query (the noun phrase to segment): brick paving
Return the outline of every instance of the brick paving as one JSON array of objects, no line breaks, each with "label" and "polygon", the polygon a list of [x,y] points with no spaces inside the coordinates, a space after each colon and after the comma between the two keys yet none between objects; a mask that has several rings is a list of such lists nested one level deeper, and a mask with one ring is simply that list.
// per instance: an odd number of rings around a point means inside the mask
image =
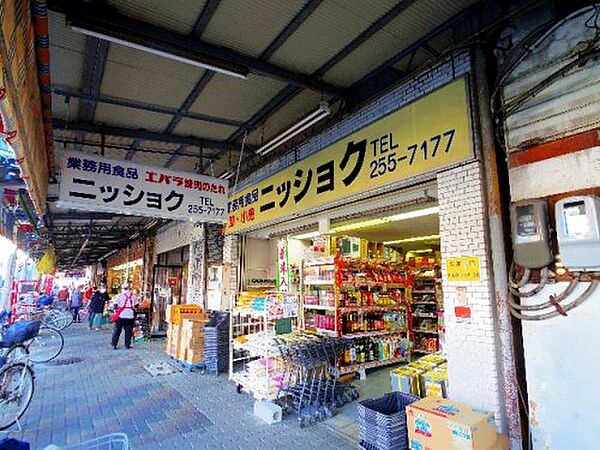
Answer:
[{"label": "brick paving", "polygon": [[68,365],[37,365],[36,370],[36,389],[31,405],[22,420],[24,432],[11,432],[10,436],[30,442],[33,449],[41,449],[51,443],[61,446],[70,445],[110,433],[123,432],[128,434],[133,449],[169,448],[174,449],[311,449],[322,448],[351,449],[357,446],[341,433],[336,433],[324,423],[302,430],[293,416],[286,417],[281,424],[267,425],[252,414],[253,402],[251,396],[237,394],[235,387],[224,375],[217,377],[207,374],[183,372],[153,377],[142,368],[146,365],[167,360],[161,341],[136,344],[131,350],[119,349],[114,351],[109,346],[110,331],[90,332],[83,324],[74,324],[65,331],[65,348],[58,359],[81,358],[81,362]]}]

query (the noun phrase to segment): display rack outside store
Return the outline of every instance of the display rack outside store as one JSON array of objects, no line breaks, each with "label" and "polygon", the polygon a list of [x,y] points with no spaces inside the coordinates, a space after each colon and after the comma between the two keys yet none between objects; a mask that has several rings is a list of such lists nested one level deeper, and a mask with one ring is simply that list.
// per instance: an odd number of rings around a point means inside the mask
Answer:
[{"label": "display rack outside store", "polygon": [[252,393],[256,399],[265,400],[270,400],[275,398],[279,389],[280,375],[282,369],[279,351],[275,343],[277,321],[283,319],[296,320],[298,313],[298,297],[293,294],[250,292],[243,292],[231,296],[230,333],[230,352],[229,379],[237,384],[239,391],[243,390]]},{"label": "display rack outside store", "polygon": [[407,300],[410,281],[398,263],[369,259],[327,257],[305,260],[302,267],[301,304],[302,324],[306,330],[316,333],[353,339],[359,351],[353,348],[341,362],[340,373],[348,373],[408,361],[410,357],[410,349],[407,310]]}]

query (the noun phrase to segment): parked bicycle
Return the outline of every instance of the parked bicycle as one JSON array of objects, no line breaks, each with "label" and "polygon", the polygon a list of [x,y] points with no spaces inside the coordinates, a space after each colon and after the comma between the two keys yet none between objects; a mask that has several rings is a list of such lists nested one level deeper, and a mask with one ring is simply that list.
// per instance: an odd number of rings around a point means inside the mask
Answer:
[{"label": "parked bicycle", "polygon": [[[8,328],[3,335],[2,346],[9,349],[6,356],[0,356],[0,430],[6,429],[17,423],[27,409],[33,396],[35,375],[33,366],[28,357],[28,347],[27,342],[33,342],[40,332],[41,326],[40,321],[22,321]],[[16,351],[23,352],[24,358],[16,358]]]},{"label": "parked bicycle", "polygon": [[[4,356],[12,362],[20,361],[26,357],[31,361],[35,363],[43,363],[48,362],[57,357],[62,351],[64,347],[64,337],[60,331],[52,327],[42,324],[41,321],[19,321],[11,326],[7,325],[10,315],[3,310],[0,314],[0,330],[2,330],[2,339],[0,342],[0,356]],[[28,339],[17,342],[11,339],[5,338],[12,328],[20,324],[31,322],[38,323],[39,326],[35,335],[28,337]]]},{"label": "parked bicycle", "polygon": [[66,309],[59,306],[55,307],[48,305],[28,304],[22,303],[17,305],[16,317],[17,316],[19,320],[38,320],[51,327],[61,330],[65,329],[73,323],[74,317],[72,313]]}]

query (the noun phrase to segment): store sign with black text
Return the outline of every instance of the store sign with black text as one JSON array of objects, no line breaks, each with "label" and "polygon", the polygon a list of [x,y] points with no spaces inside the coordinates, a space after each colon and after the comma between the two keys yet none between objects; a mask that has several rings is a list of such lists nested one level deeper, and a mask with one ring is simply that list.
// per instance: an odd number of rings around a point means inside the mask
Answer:
[{"label": "store sign with black text", "polygon": [[58,206],[67,208],[100,211],[177,220],[186,220],[222,223],[226,222],[227,194],[228,186],[226,181],[197,174],[173,171],[126,161],[119,161],[80,152],[66,152],[62,164]]},{"label": "store sign with black text", "polygon": [[227,234],[237,233],[260,224],[291,216],[344,198],[439,170],[474,158],[467,79],[461,78],[372,123],[270,177],[231,195],[228,205]]}]

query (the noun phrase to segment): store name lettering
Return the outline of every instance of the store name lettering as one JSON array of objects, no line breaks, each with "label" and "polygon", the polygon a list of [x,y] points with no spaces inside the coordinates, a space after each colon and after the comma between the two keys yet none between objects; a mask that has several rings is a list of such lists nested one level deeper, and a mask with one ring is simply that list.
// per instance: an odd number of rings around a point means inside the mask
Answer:
[{"label": "store name lettering", "polygon": [[[278,185],[270,184],[234,199],[229,202],[228,226],[232,227],[254,221],[257,211],[253,206],[239,215],[231,214],[238,210],[255,204],[261,201],[258,211],[263,213],[276,208],[283,208],[290,204],[299,205],[311,190],[317,196],[335,190],[336,186],[350,187],[357,179],[363,168],[367,153],[367,138],[359,141],[351,141],[347,143],[345,152],[339,163],[332,159],[314,168],[304,169],[298,168],[294,174],[294,178],[283,181]],[[456,130],[451,129],[424,140],[418,144],[411,144],[401,153],[395,151],[400,145],[394,142],[394,134],[389,132],[369,142],[374,159],[370,161],[370,177],[375,178],[393,172],[403,164],[413,165],[418,158],[425,160],[435,158],[438,152],[450,153]]]}]

